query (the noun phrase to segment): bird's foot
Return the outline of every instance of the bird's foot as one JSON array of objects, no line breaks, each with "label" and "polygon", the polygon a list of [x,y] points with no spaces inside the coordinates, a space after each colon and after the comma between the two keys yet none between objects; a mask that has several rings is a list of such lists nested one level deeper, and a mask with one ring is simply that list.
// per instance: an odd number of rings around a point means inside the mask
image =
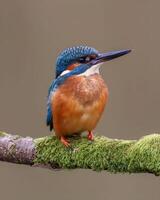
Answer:
[{"label": "bird's foot", "polygon": [[94,136],[92,132],[93,131],[89,131],[87,136],[88,140],[94,141],[92,140],[94,140]]},{"label": "bird's foot", "polygon": [[69,147],[70,147],[70,144],[68,140],[63,136],[61,136],[60,139],[61,142],[64,146]]}]

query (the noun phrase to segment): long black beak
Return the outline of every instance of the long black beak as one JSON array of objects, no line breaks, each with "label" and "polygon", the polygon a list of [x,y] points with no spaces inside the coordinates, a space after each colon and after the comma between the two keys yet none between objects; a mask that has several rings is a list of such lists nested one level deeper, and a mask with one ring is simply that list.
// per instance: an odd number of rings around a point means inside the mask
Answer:
[{"label": "long black beak", "polygon": [[107,61],[110,61],[111,60],[127,54],[131,52],[131,50],[129,49],[125,50],[113,51],[110,52],[99,54],[95,59],[91,61],[92,66],[93,65]]}]

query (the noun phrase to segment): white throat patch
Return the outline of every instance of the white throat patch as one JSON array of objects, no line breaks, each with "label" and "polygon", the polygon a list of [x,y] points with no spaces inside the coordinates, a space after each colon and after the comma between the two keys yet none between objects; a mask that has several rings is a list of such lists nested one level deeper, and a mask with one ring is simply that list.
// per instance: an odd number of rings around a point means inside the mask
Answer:
[{"label": "white throat patch", "polygon": [[87,70],[83,73],[78,75],[79,76],[89,76],[95,74],[99,74],[99,69],[102,64],[103,63],[98,63],[100,64],[94,65]]}]

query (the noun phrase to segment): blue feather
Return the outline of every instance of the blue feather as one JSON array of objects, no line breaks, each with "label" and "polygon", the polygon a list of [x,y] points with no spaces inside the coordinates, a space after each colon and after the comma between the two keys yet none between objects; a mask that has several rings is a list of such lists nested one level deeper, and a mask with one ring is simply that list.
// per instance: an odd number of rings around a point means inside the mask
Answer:
[{"label": "blue feather", "polygon": [[50,86],[48,91],[47,104],[47,115],[46,122],[47,126],[50,126],[50,132],[53,128],[53,118],[51,106],[51,98],[53,94],[54,88],[56,81],[57,80],[53,80]]}]

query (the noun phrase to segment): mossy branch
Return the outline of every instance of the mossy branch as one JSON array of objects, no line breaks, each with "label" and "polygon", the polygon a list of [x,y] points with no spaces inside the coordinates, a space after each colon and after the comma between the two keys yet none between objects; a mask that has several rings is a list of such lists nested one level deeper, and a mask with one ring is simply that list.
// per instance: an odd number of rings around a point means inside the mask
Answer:
[{"label": "mossy branch", "polygon": [[0,160],[5,161],[22,164],[28,164],[34,166],[44,166],[48,168],[56,169],[60,169],[64,168],[71,169],[79,168],[88,169],[92,169],[97,171],[104,170],[111,172],[133,173],[144,172],[152,173],[156,175],[160,175],[160,134],[153,134],[145,136],[138,140],[124,140],[110,139],[106,137],[100,136],[96,136],[94,142],[89,142],[85,137],[79,138],[70,138],[71,144],[71,148],[67,148],[62,145],[58,139],[54,136],[49,136],[42,138],[33,139],[29,137],[23,138],[25,137],[16,136],[1,132],[0,135]]}]

